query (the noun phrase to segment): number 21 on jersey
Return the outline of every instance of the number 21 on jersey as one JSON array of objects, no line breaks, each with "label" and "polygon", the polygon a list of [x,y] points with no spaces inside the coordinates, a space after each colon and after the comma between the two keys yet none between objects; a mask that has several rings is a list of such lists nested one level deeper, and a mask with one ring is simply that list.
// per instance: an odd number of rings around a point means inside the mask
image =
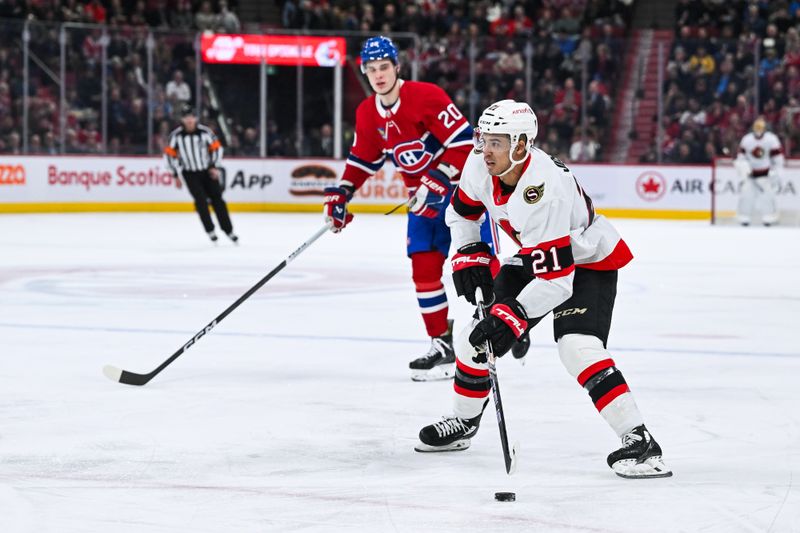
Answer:
[{"label": "number 21 on jersey", "polygon": [[568,275],[574,271],[574,262],[570,242],[570,236],[550,241],[541,243],[535,247],[521,249],[518,255],[522,260],[526,272],[532,276],[548,280]]}]

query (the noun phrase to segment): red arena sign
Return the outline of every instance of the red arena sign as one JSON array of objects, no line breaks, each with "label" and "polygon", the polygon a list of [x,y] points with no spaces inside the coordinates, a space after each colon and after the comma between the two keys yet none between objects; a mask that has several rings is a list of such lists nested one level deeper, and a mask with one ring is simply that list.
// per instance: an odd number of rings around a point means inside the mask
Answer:
[{"label": "red arena sign", "polygon": [[322,37],[273,35],[215,34],[202,36],[201,47],[203,61],[209,63],[238,64],[259,64],[263,57],[268,65],[310,66],[330,67],[344,63],[346,51],[345,39],[340,37]]}]

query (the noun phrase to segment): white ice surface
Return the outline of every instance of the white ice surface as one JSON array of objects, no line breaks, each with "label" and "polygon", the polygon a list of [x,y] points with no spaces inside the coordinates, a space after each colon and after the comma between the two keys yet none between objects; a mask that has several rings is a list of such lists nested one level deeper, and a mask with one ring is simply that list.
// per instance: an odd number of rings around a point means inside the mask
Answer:
[{"label": "white ice surface", "polygon": [[[505,476],[493,412],[489,411],[471,450],[450,454],[414,453],[417,430],[450,411],[451,383],[414,383],[408,378],[407,361],[428,349],[404,253],[405,218],[361,215],[341,235],[326,235],[154,380],[142,389],[113,383],[101,373],[105,363],[142,373],[152,370],[319,228],[319,215],[233,214],[242,246],[210,245],[194,214],[0,215],[0,533],[379,531],[800,532],[800,229],[715,227],[703,223],[615,220],[637,257],[621,274],[610,347],[675,475],[670,479],[634,481],[620,479],[605,465],[605,455],[619,444],[584,392],[561,368],[548,319],[537,327],[527,366],[506,358],[498,364],[509,431],[521,444],[517,474]],[[452,315],[463,324],[471,309],[448,286]],[[494,491],[516,491],[516,503],[493,502]]]}]

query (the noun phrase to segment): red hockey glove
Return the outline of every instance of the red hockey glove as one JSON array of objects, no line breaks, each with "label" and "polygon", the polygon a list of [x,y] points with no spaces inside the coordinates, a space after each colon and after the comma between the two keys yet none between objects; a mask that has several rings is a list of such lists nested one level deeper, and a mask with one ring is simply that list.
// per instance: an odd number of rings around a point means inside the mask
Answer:
[{"label": "red hockey glove", "polygon": [[347,188],[341,187],[329,187],[324,189],[324,211],[326,222],[330,223],[332,232],[339,232],[353,219],[353,215],[347,211],[347,202],[351,199],[353,192]]},{"label": "red hockey glove", "polygon": [[428,218],[436,218],[439,214],[446,206],[445,200],[452,187],[449,178],[441,171],[437,169],[432,169],[420,178],[420,184],[410,198],[408,207],[410,212],[416,215]]},{"label": "red hockey glove", "polygon": [[476,305],[475,293],[477,288],[481,289],[486,303],[491,303],[493,299],[493,279],[490,267],[492,257],[489,245],[485,242],[474,242],[461,247],[453,257],[451,261],[454,284],[458,295],[466,298],[472,305]]},{"label": "red hockey glove", "polygon": [[527,316],[521,304],[513,298],[509,298],[491,307],[490,314],[476,325],[469,337],[469,342],[480,352],[484,350],[484,345],[487,340],[491,342],[495,357],[500,357],[507,353],[518,339],[526,332],[528,327]]}]

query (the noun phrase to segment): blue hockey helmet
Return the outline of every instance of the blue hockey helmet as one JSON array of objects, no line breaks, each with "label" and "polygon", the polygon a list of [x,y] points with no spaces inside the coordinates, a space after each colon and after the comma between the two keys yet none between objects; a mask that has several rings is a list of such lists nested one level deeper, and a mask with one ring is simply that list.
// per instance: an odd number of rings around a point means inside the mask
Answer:
[{"label": "blue hockey helmet", "polygon": [[366,62],[384,59],[390,59],[396,66],[398,63],[398,49],[389,37],[382,36],[371,37],[365,41],[360,52],[361,66],[362,73],[366,73]]}]

